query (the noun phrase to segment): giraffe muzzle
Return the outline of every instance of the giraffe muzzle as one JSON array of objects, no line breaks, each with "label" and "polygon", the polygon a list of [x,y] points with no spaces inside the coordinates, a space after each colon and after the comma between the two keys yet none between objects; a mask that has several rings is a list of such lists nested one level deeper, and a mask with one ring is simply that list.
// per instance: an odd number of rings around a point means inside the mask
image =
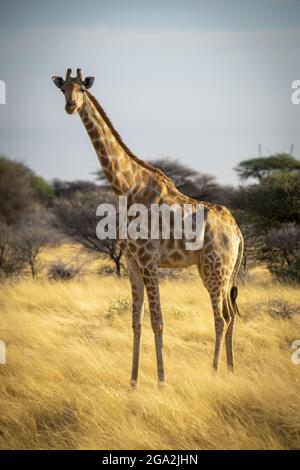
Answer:
[{"label": "giraffe muzzle", "polygon": [[73,114],[76,110],[76,102],[74,101],[68,101],[66,104],[65,109],[68,114]]}]

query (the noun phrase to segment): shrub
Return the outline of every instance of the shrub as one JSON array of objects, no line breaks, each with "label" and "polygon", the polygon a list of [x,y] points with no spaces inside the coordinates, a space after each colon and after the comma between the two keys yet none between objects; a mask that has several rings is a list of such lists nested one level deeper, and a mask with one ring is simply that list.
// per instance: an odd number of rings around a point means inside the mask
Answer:
[{"label": "shrub", "polygon": [[291,319],[295,315],[300,313],[300,309],[299,305],[293,304],[282,299],[275,299],[268,302],[255,305],[252,308],[261,313],[266,314],[274,318]]},{"label": "shrub", "polygon": [[269,231],[266,237],[264,246],[261,252],[261,259],[265,261],[271,273],[275,274],[279,278],[283,280],[290,280],[298,282],[300,281],[300,226],[293,224],[286,224],[278,228],[274,228]]},{"label": "shrub", "polygon": [[121,298],[110,302],[106,316],[107,319],[111,321],[113,320],[115,316],[122,316],[126,315],[131,312],[131,305],[132,307],[131,301],[127,298]]},{"label": "shrub", "polygon": [[73,279],[80,274],[80,267],[69,264],[64,263],[62,260],[57,260],[51,264],[48,270],[48,278],[51,280],[56,280],[54,281],[60,280],[64,281]]}]

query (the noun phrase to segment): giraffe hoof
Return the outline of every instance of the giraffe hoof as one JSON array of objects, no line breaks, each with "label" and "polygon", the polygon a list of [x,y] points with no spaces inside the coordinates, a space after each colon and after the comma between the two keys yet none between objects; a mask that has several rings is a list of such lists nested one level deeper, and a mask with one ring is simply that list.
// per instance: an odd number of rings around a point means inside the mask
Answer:
[{"label": "giraffe hoof", "polygon": [[138,387],[138,381],[136,380],[131,380],[130,385],[130,386],[132,390],[136,390]]},{"label": "giraffe hoof", "polygon": [[158,384],[158,388],[159,390],[163,390],[166,386],[165,381],[159,381]]}]

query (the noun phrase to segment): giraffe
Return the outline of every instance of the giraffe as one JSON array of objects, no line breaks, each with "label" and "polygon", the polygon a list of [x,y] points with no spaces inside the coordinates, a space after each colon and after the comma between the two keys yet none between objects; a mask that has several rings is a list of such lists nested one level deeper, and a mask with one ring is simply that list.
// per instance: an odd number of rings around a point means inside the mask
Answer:
[{"label": "giraffe", "polygon": [[[183,268],[196,265],[203,282],[210,296],[214,318],[215,336],[215,344],[213,360],[213,371],[218,369],[219,359],[224,341],[226,348],[227,368],[234,373],[233,335],[236,315],[238,311],[236,300],[237,295],[236,278],[241,264],[243,253],[243,238],[240,230],[230,211],[223,206],[202,202],[205,214],[205,225],[203,245],[200,250],[187,250],[183,240],[173,239],[139,239],[126,238],[118,241],[126,257],[131,288],[132,300],[133,356],[130,384],[133,388],[137,388],[139,369],[140,346],[143,317],[144,293],[146,289],[155,344],[158,384],[164,384],[165,378],[163,352],[163,323],[158,276],[159,268]],[[148,207],[152,204],[192,204],[193,208],[199,203],[180,192],[164,173],[136,157],[124,143],[101,106],[89,90],[93,84],[94,77],[82,78],[81,69],[77,69],[77,77],[71,77],[72,71],[68,68],[65,79],[58,76],[51,77],[54,83],[65,95],[65,109],[68,114],[78,113],[89,136],[104,172],[115,194],[119,196],[125,194],[128,198],[128,204],[141,203]]]}]

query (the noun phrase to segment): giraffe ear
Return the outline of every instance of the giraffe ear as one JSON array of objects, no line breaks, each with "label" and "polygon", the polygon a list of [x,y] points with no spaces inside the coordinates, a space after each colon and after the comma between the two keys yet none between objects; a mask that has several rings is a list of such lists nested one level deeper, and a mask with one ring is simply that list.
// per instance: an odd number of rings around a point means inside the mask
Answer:
[{"label": "giraffe ear", "polygon": [[62,77],[57,76],[53,76],[52,79],[55,85],[60,89],[61,89],[64,83],[64,81]]},{"label": "giraffe ear", "polygon": [[87,89],[91,88],[94,82],[94,79],[96,78],[92,77],[86,77],[84,81],[84,85],[86,89]]}]

